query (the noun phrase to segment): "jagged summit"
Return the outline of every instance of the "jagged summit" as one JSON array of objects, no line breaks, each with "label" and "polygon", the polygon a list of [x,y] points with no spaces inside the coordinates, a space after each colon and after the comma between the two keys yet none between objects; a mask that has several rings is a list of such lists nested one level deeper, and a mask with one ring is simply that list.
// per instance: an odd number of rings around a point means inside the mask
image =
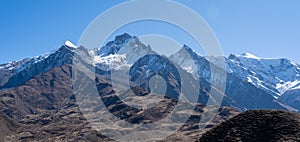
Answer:
[{"label": "jagged summit", "polygon": [[133,38],[136,36],[132,36],[127,33],[122,33],[124,34],[115,37],[114,42],[117,44],[121,44],[125,42],[125,41]]},{"label": "jagged summit", "polygon": [[134,38],[138,38],[135,36],[131,36],[131,35],[127,33],[123,33],[123,34],[116,36],[113,41],[111,41],[107,42],[105,46],[120,45],[125,43],[130,40]]},{"label": "jagged summit", "polygon": [[196,52],[192,50],[192,48],[185,44],[184,44],[182,48],[182,51],[184,49],[188,51],[189,52]]},{"label": "jagged summit", "polygon": [[108,56],[109,55],[118,53],[121,48],[127,45],[131,42],[135,42],[133,41],[139,42],[139,39],[137,37],[129,35],[130,34],[125,33],[123,34],[118,36],[117,35],[113,41],[111,41],[107,42],[107,44],[101,48],[100,49],[100,50],[96,53],[102,57]]}]

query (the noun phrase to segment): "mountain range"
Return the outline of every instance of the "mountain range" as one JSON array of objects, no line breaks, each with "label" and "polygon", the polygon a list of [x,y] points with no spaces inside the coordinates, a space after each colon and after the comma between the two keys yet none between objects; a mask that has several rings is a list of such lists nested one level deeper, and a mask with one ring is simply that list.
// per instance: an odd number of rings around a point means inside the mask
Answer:
[{"label": "mountain range", "polygon": [[[182,49],[168,57],[159,54],[152,50],[150,45],[143,44],[138,37],[123,33],[100,48],[88,49],[82,46],[78,47],[68,41],[56,51],[32,58],[26,58],[21,61],[16,61],[0,64],[0,108],[4,118],[0,120],[8,124],[8,128],[17,128],[16,133],[8,129],[6,140],[14,139],[27,141],[36,140],[67,140],[71,139],[75,141],[82,140],[110,140],[89,127],[86,122],[82,123],[84,119],[76,103],[76,97],[72,90],[72,78],[74,74],[74,59],[78,60],[96,72],[97,89],[104,94],[102,99],[116,116],[124,116],[123,112],[131,110],[132,114],[123,119],[130,122],[148,123],[150,119],[157,120],[142,110],[133,110],[121,103],[114,104],[115,99],[110,99],[111,95],[117,94],[111,88],[112,82],[117,83],[121,91],[126,92],[125,80],[121,75],[117,81],[110,78],[112,72],[130,72],[132,87],[136,94],[147,94],[151,92],[151,86],[145,82],[155,75],[159,75],[168,81],[166,93],[168,97],[177,100],[176,93],[181,94],[178,90],[181,86],[179,77],[183,77],[189,81],[185,82],[190,88],[183,88],[183,95],[188,103],[196,103],[202,107],[208,102],[209,97],[213,97],[212,101],[219,100],[215,96],[223,95],[223,99],[218,116],[220,117],[216,122],[220,123],[239,111],[267,109],[284,110],[298,112],[300,108],[300,65],[284,58],[278,59],[263,59],[249,53],[238,55],[232,54],[228,57],[216,57],[200,55],[187,45],[183,45]],[[221,82],[226,84],[225,93],[219,91],[217,86],[212,86],[212,82]],[[196,97],[190,95],[189,90],[196,90],[200,92],[197,100],[192,100]],[[225,71],[218,64],[219,60],[225,61]],[[194,123],[184,129],[195,129],[193,124],[198,124],[198,117]],[[226,72],[226,80],[222,80],[222,74],[218,72]],[[222,114],[223,110],[229,110],[228,114]],[[221,71],[212,73],[211,68]],[[72,129],[80,129],[80,132],[72,131]],[[158,109],[166,106],[157,105]],[[26,132],[26,127],[33,129]],[[44,126],[40,128],[32,128],[35,126]],[[199,87],[192,85],[199,83]],[[44,135],[50,139],[43,139]],[[61,124],[58,128],[57,123]],[[194,116],[189,119],[193,120]],[[138,118],[135,114],[139,114]],[[16,137],[13,136],[18,133]]]},{"label": "mountain range", "polygon": [[[217,60],[225,60],[227,77],[225,95],[224,104],[231,105],[237,107],[241,110],[254,109],[279,109],[297,111],[300,109],[299,101],[300,91],[300,66],[297,64],[285,58],[279,59],[262,59],[248,53],[237,55],[232,54],[228,57],[212,57],[200,55],[189,47],[184,45],[181,50],[169,57],[169,60],[179,65],[186,73],[199,76],[200,80],[203,85],[211,83],[216,75],[212,75],[210,70],[212,65],[217,65]],[[32,58],[27,58],[21,61],[15,61],[0,65],[0,75],[1,79],[0,84],[1,89],[19,86],[31,78],[43,73],[50,69],[66,64],[72,64],[73,54],[87,54],[92,57],[92,61],[87,61],[92,65],[96,67],[104,72],[110,70],[124,70],[133,65],[134,60],[149,54],[157,54],[150,47],[140,42],[139,38],[125,33],[116,37],[114,41],[110,41],[103,47],[99,49],[86,49],[83,47],[77,47],[73,45],[69,41],[55,52]],[[193,62],[196,64],[197,68],[190,68]],[[193,58],[187,58],[186,54],[188,54]]]}]

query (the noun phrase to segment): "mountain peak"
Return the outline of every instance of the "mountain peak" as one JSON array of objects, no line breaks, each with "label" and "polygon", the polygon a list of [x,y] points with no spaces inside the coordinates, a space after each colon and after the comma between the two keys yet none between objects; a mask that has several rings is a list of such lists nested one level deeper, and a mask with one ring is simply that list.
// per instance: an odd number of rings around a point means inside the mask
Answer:
[{"label": "mountain peak", "polygon": [[184,49],[188,50],[192,50],[188,45],[184,44],[183,47]]},{"label": "mountain peak", "polygon": [[127,41],[128,40],[132,39],[134,37],[132,36],[127,33],[124,33],[115,37],[114,42],[117,44],[121,44]]},{"label": "mountain peak", "polygon": [[[139,37],[129,35],[128,33],[126,33],[116,36],[114,40],[112,41],[107,42],[107,44],[101,48],[100,49],[97,53],[103,57],[107,56],[111,54],[115,54],[119,52],[121,49],[122,48],[129,49],[127,48],[131,48],[133,49],[130,50],[135,50],[132,48],[137,48],[135,47],[147,48],[146,46],[142,44],[138,38]],[[127,47],[128,46],[130,47]]]},{"label": "mountain peak", "polygon": [[[198,53],[192,49],[192,48],[185,44],[184,44],[181,50],[182,52],[182,50],[186,51],[191,55],[195,55],[193,54],[198,55]],[[180,52],[180,51],[179,50],[179,52]]]}]

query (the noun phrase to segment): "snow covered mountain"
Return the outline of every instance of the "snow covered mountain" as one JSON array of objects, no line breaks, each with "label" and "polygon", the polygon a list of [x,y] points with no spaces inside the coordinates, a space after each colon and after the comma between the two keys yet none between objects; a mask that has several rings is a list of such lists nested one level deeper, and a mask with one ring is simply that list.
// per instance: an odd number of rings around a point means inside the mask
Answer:
[{"label": "snow covered mountain", "polygon": [[[194,51],[189,46],[184,45],[181,50],[169,57],[172,62],[182,68],[183,71],[195,77],[199,75],[200,83],[209,91],[209,85],[212,81],[216,81],[226,83],[227,87],[225,92],[226,98],[228,104],[234,104],[242,109],[287,109],[291,110],[296,109],[300,109],[298,103],[300,99],[300,66],[287,59],[262,59],[248,53],[240,55],[231,55],[228,57],[209,57],[200,55]],[[56,51],[42,56],[38,56],[31,59],[27,58],[21,61],[16,61],[0,65],[0,88],[5,88],[17,86],[21,84],[25,81],[54,67],[66,64],[72,64],[74,54],[78,54],[91,57],[92,61],[86,61],[100,70],[107,71],[111,69],[116,70],[121,70],[128,69],[139,59],[150,54],[156,54],[150,47],[140,42],[138,37],[125,33],[118,36],[112,41],[108,42],[105,46],[100,49],[87,49],[83,47],[78,47],[69,41],[66,41],[64,45]],[[220,74],[211,74],[210,70],[212,65],[217,65],[218,60],[225,60],[226,66],[227,80],[220,80]],[[155,68],[150,69],[155,70]]]},{"label": "snow covered mountain", "polygon": [[[226,71],[233,74],[239,78],[243,81],[248,82],[254,85],[258,88],[262,89],[267,92],[273,96],[277,99],[286,92],[291,90],[300,89],[300,66],[293,62],[287,59],[262,59],[253,55],[249,53],[245,53],[240,55],[235,55],[231,54],[228,58],[224,57],[211,57],[203,56],[199,55],[191,50],[189,50],[191,55],[195,58],[198,58],[196,62],[199,62],[200,59],[204,60],[204,58],[212,63],[216,63],[219,59],[225,60],[226,66]],[[180,62],[184,69],[194,74],[197,72],[195,71],[189,70],[189,66],[191,66],[191,60],[185,60],[185,55],[182,53],[178,53],[170,57],[174,60],[181,60]],[[207,76],[211,75],[209,73],[203,74],[205,68],[200,67],[204,63],[197,63],[199,68],[197,69],[202,72],[203,76]]]},{"label": "snow covered mountain", "polygon": [[250,54],[251,53],[247,53],[240,55],[230,55],[228,59],[228,65],[232,71],[238,73],[239,68],[243,68],[249,72],[245,74],[240,74],[242,78],[249,82],[253,83],[256,86],[268,90],[273,96],[277,98],[286,92],[300,87],[300,66],[293,62],[287,59],[281,58],[283,59],[262,59]]},{"label": "snow covered mountain", "polygon": [[[256,84],[248,79],[248,75],[256,79],[256,74],[248,68],[238,64],[234,62],[229,58],[223,57],[212,57],[202,56],[198,54],[187,46],[182,47],[186,49],[187,53],[182,50],[170,56],[170,59],[180,64],[180,66],[188,72],[192,73],[193,75],[198,74],[199,78],[204,80],[208,82],[219,82],[226,83],[226,87],[225,92],[228,97],[236,102],[240,105],[245,107],[248,109],[269,109],[273,108],[280,109],[284,108],[289,109],[284,105],[278,101],[274,94],[268,87],[261,87],[260,84]],[[226,80],[222,79],[222,75],[217,72],[211,72],[212,66],[218,66],[218,62],[224,60],[226,65],[227,78]],[[196,65],[196,70],[190,70],[190,66],[193,61]],[[192,55],[193,60],[189,59],[186,54]],[[217,69],[216,67],[213,69]]]}]

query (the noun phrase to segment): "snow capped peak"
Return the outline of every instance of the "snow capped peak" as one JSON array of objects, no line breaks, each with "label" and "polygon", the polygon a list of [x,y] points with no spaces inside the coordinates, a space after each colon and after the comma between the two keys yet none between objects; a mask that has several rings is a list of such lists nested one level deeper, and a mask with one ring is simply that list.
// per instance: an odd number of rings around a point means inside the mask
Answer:
[{"label": "snow capped peak", "polygon": [[141,57],[141,56],[146,54],[147,53],[152,53],[154,52],[151,48],[150,46],[147,46],[140,41],[138,37],[129,35],[130,34],[125,33],[124,34],[117,36],[116,36],[114,40],[109,42],[104,46],[97,51],[96,50],[96,55],[102,57],[103,57],[116,54],[126,54],[126,58],[128,62],[130,62],[135,59],[139,59],[136,57]]},{"label": "snow capped peak", "polygon": [[255,59],[259,60],[260,58],[250,53],[244,53],[240,55],[237,55],[237,57],[242,57],[246,58]]},{"label": "snow capped peak", "polygon": [[[125,33],[124,34],[117,36],[116,36],[114,40],[107,43],[106,45],[99,49],[95,51],[94,58],[94,64],[108,64],[111,66],[116,66],[111,64],[115,64],[118,65],[125,64],[131,64],[135,61],[141,57],[145,56],[144,55],[156,53],[150,48],[152,47],[148,46],[147,46],[140,41],[138,37],[129,35],[130,34]],[[108,62],[104,62],[104,60],[110,60],[110,61]],[[120,63],[116,63],[110,62],[111,61],[115,61],[113,62],[118,62]]]},{"label": "snow capped peak", "polygon": [[68,40],[66,41],[65,42],[65,46],[72,47],[73,48],[77,48],[77,46],[72,43],[72,42]]}]

